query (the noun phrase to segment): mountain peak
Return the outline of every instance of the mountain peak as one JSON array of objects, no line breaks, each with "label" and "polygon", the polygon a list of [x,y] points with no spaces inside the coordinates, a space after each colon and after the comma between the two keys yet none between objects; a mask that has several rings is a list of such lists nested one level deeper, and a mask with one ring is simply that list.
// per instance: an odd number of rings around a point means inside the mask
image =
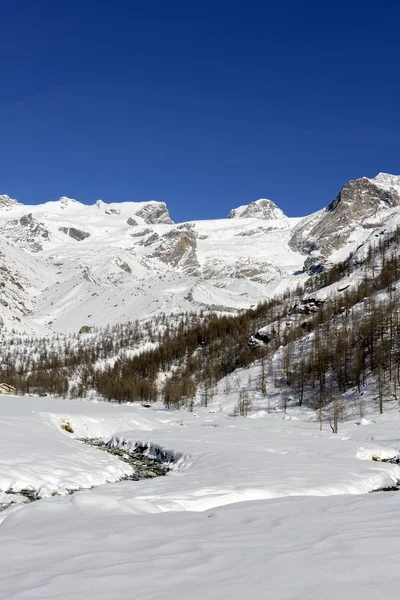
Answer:
[{"label": "mountain peak", "polygon": [[281,209],[272,201],[265,198],[261,198],[247,205],[243,205],[234,209],[229,213],[228,218],[257,218],[262,220],[283,219],[287,218]]},{"label": "mountain peak", "polygon": [[60,203],[62,209],[63,208],[67,208],[67,207],[72,205],[75,206],[80,206],[83,204],[82,203],[75,199],[64,196],[61,196],[58,202]]},{"label": "mountain peak", "polygon": [[15,199],[10,198],[8,195],[0,195],[0,210],[10,210],[15,207],[19,206],[19,202]]},{"label": "mountain peak", "polygon": [[140,208],[136,211],[136,215],[144,219],[145,222],[149,224],[163,223],[166,224],[172,224],[173,222],[170,216],[167,206],[164,202],[160,202],[152,200],[140,204]]},{"label": "mountain peak", "polygon": [[388,190],[393,189],[400,193],[400,175],[396,175],[380,172],[377,176],[369,180],[376,185],[380,187]]}]

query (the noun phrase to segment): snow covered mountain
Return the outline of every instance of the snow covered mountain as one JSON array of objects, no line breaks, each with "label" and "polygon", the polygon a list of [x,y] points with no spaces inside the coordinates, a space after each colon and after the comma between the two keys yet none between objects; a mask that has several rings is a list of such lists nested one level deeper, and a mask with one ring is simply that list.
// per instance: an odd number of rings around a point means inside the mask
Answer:
[{"label": "snow covered mountain", "polygon": [[300,268],[304,259],[299,252],[291,250],[288,245],[291,230],[298,219],[287,219],[279,209],[266,220],[255,217],[173,224],[165,204],[156,202],[107,204],[98,200],[92,207],[64,197],[57,201],[35,206],[25,206],[4,197],[4,204],[0,209],[1,265],[4,275],[1,291],[0,315],[5,326],[32,332],[61,331],[78,331],[82,325],[102,325],[153,315],[160,312],[192,311],[200,309],[239,310],[261,301],[282,285],[286,286]]},{"label": "snow covered mountain", "polygon": [[59,201],[27,206],[5,195],[0,197],[0,327],[46,334],[52,331],[77,332],[83,326],[105,325],[165,313],[199,310],[234,311],[247,308],[301,281],[325,262],[338,260],[370,236],[372,229],[381,227],[400,210],[400,177],[380,173],[376,178],[351,181],[343,187],[336,199],[324,209],[304,218],[289,218],[270,200],[262,199],[232,210],[227,219],[174,224],[164,202],[128,202],[107,204],[99,199],[92,207],[62,196]]}]

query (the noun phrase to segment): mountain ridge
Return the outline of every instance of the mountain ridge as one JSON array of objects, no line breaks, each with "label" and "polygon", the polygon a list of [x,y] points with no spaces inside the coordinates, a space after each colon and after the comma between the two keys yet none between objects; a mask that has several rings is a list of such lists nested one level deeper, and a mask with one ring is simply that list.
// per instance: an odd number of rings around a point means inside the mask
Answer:
[{"label": "mountain ridge", "polygon": [[116,323],[166,312],[206,310],[233,311],[242,310],[303,281],[310,275],[343,258],[369,237],[375,228],[395,226],[400,213],[400,177],[381,173],[374,179],[363,178],[346,183],[335,199],[324,208],[306,217],[289,218],[272,201],[264,198],[232,210],[227,219],[173,223],[166,204],[154,201],[109,203],[99,200],[90,206],[64,196],[57,201],[36,205],[23,205],[7,196],[0,196],[0,236],[2,240],[0,262],[3,279],[0,291],[0,316],[4,327],[30,332],[77,331],[84,325],[91,326]]}]

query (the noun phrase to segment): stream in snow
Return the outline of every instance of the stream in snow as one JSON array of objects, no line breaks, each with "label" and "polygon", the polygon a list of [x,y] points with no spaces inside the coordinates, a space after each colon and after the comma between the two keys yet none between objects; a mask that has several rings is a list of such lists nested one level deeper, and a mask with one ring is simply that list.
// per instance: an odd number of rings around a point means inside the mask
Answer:
[{"label": "stream in snow", "polygon": [[[166,475],[170,468],[169,465],[174,462],[174,457],[170,454],[156,448],[152,450],[152,456],[148,455],[149,447],[146,445],[136,444],[133,449],[124,447],[122,442],[122,447],[114,437],[107,442],[100,438],[85,438],[76,438],[77,442],[83,443],[115,456],[125,463],[132,467],[132,472],[120,477],[118,481],[138,481],[144,479],[151,479]],[[24,504],[42,499],[41,497],[33,487],[30,486],[16,491],[10,488],[3,493],[7,496],[0,503],[0,512],[16,504]],[[92,489],[80,487],[67,489],[69,495],[77,492]],[[59,493],[53,492],[52,496],[59,496]]]},{"label": "stream in snow", "polygon": [[[112,455],[132,467],[132,471],[120,477],[117,481],[137,481],[145,479],[152,479],[166,475],[175,461],[174,453],[164,451],[156,446],[149,446],[145,444],[137,443],[133,445],[128,444],[116,437],[112,437],[107,443],[101,438],[82,437],[74,439],[79,443],[85,444]],[[16,504],[27,504],[41,499],[40,495],[32,485],[16,491],[11,488],[4,492],[5,496],[0,503],[0,512]],[[400,491],[400,479],[393,484],[372,490],[370,493]],[[376,462],[382,462],[396,464],[400,463],[398,458],[379,458],[373,455],[372,460]],[[98,486],[91,486],[66,489],[67,494],[71,495],[77,492],[92,489]],[[54,492],[51,496],[61,496],[60,492]],[[107,483],[115,483],[114,480]]]}]

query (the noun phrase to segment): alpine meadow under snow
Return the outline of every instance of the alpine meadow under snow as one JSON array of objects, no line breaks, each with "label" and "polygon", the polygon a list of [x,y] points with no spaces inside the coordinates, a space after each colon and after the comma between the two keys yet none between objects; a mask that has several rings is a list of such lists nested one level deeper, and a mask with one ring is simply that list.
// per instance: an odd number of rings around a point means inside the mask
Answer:
[{"label": "alpine meadow under snow", "polygon": [[0,395],[0,597],[6,600],[87,599],[243,600],[246,596],[281,600],[317,599],[370,600],[398,597],[400,538],[400,259],[400,176],[381,174],[348,182],[325,208],[307,217],[289,218],[270,200],[263,199],[232,209],[227,219],[174,224],[164,203],[152,202],[85,205],[64,197],[58,201],[27,207],[7,196],[0,197],[0,381],[15,387],[13,395]]}]

